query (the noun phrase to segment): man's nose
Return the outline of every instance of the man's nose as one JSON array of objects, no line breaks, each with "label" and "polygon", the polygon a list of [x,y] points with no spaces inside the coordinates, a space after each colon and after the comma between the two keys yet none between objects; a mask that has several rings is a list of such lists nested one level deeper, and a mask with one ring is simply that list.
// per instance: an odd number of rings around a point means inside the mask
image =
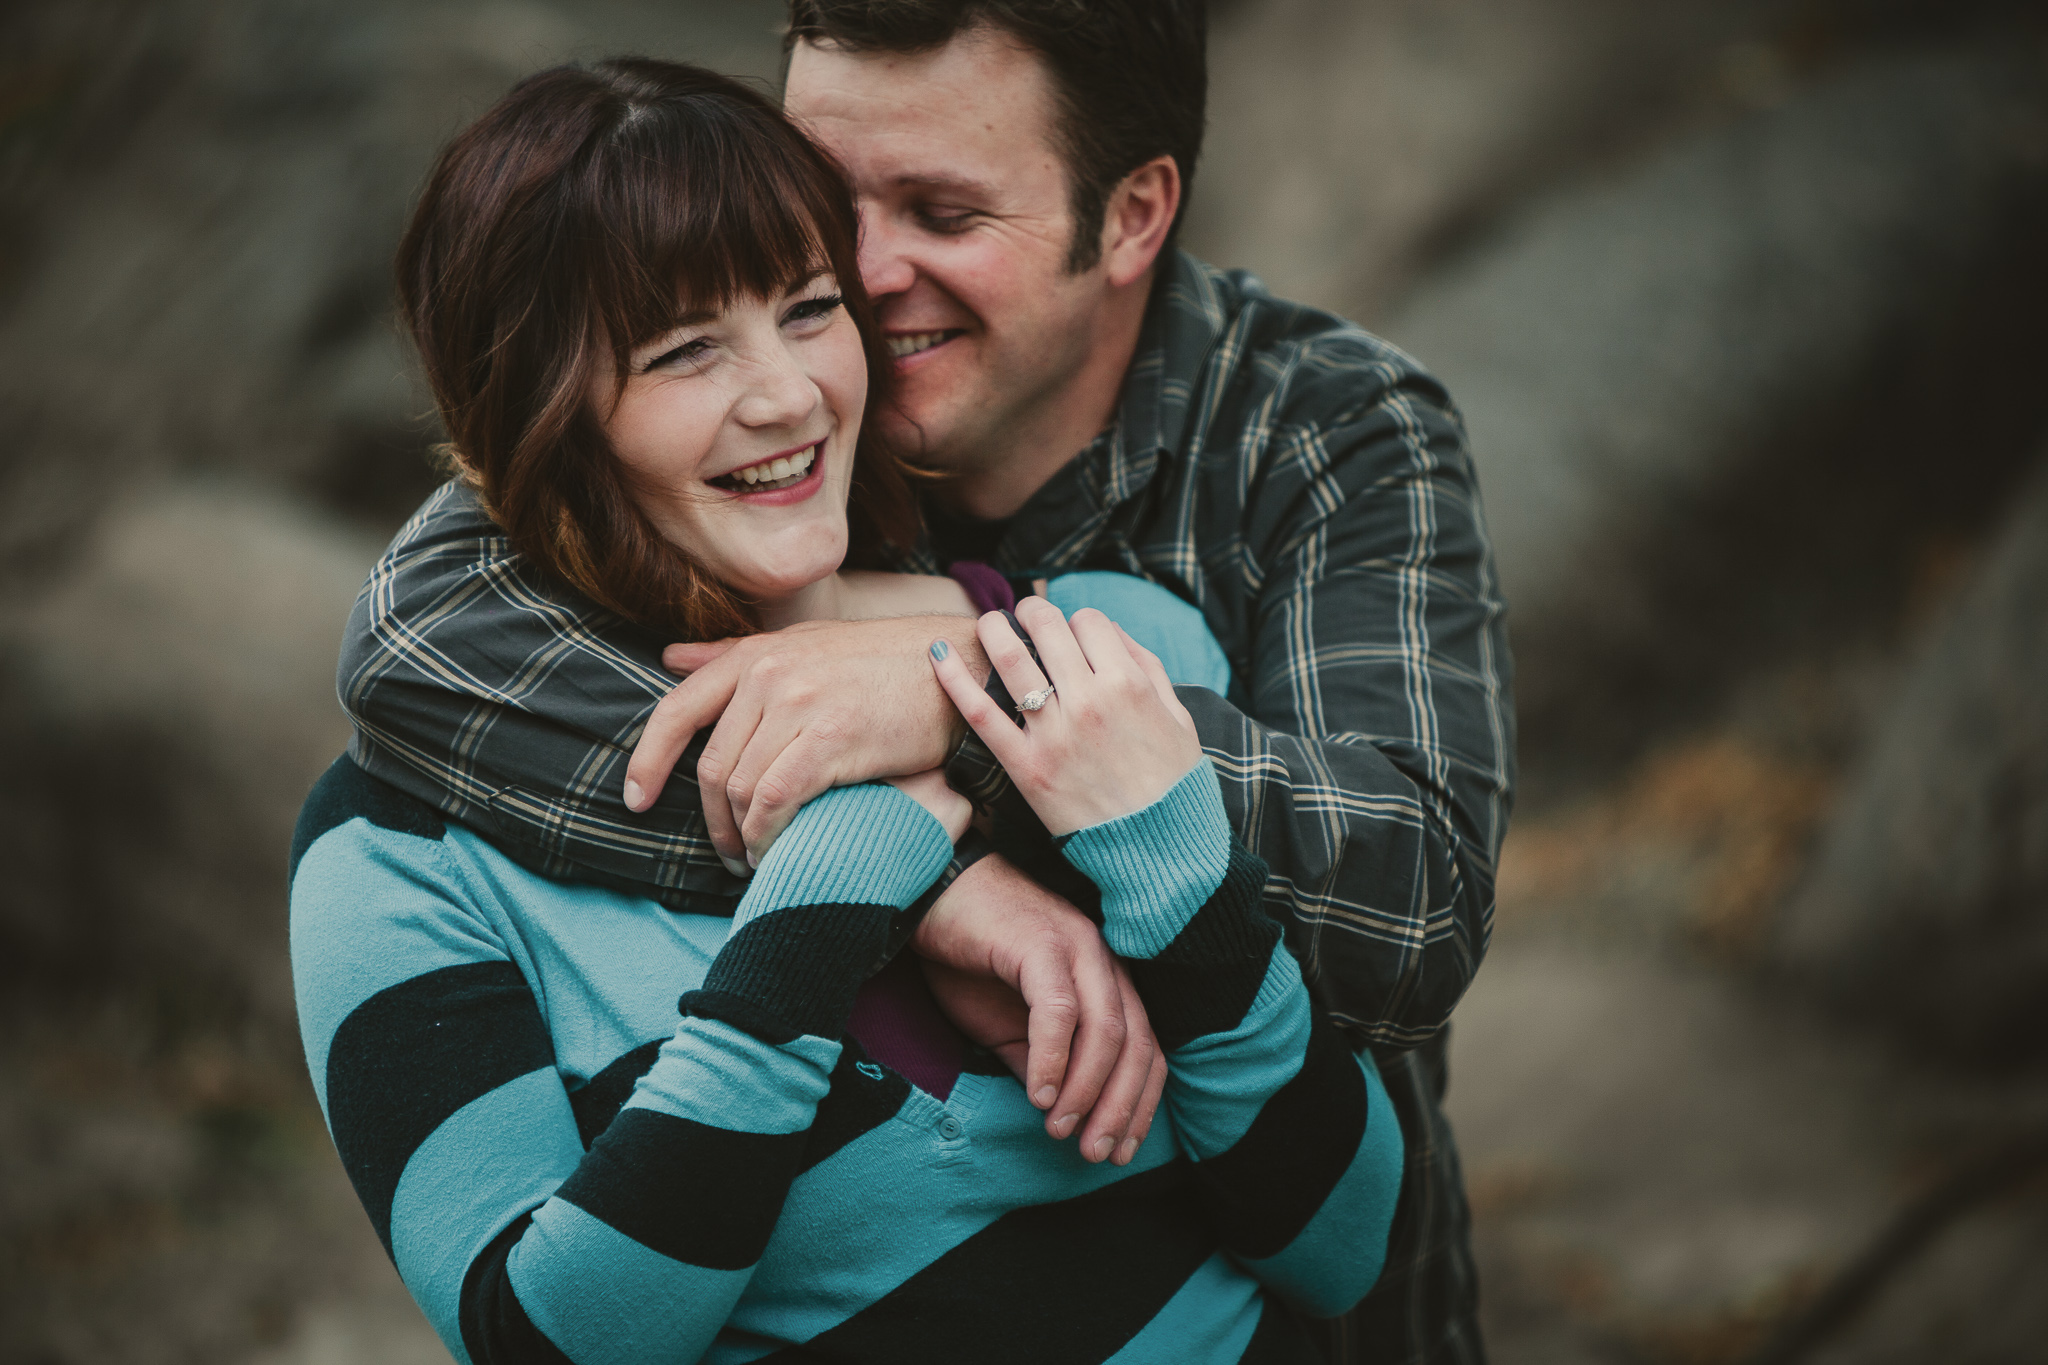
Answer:
[{"label": "man's nose", "polygon": [[909,290],[915,278],[915,270],[903,248],[902,231],[887,215],[863,204],[861,211],[861,238],[858,258],[864,285],[871,298],[877,301]]},{"label": "man's nose", "polygon": [[776,345],[766,349],[750,368],[747,389],[733,409],[735,416],[743,425],[763,427],[799,425],[809,418],[819,401],[820,391],[797,355],[788,345]]}]

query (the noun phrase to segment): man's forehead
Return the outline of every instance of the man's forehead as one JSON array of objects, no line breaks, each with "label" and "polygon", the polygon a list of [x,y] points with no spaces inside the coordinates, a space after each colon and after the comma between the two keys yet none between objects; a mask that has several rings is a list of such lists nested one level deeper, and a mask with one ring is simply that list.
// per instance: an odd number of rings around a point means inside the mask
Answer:
[{"label": "man's forehead", "polygon": [[887,160],[886,181],[906,187],[993,190],[994,182],[975,173],[976,153],[1014,153],[1022,146],[1049,147],[1054,106],[1049,76],[1037,54],[1002,32],[983,27],[964,31],[939,48],[911,53],[852,51],[800,41],[792,51],[785,88],[785,110],[849,161]]}]

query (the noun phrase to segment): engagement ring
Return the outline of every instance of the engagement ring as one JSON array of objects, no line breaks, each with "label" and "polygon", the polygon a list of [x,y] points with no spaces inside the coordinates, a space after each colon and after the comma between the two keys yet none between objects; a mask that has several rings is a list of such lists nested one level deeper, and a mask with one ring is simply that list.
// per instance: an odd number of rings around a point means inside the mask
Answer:
[{"label": "engagement ring", "polygon": [[1040,709],[1055,695],[1056,689],[1052,684],[1030,692],[1016,702],[1016,709],[1021,712],[1032,712]]}]

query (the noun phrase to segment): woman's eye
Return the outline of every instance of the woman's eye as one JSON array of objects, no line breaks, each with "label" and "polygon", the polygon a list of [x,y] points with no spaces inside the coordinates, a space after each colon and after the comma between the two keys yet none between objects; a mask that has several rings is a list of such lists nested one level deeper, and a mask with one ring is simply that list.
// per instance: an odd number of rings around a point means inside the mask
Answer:
[{"label": "woman's eye", "polygon": [[800,301],[790,309],[785,318],[786,323],[798,323],[827,317],[842,305],[843,297],[837,293]]},{"label": "woman's eye", "polygon": [[698,359],[710,348],[711,343],[703,338],[697,338],[656,355],[640,368],[643,373]]}]

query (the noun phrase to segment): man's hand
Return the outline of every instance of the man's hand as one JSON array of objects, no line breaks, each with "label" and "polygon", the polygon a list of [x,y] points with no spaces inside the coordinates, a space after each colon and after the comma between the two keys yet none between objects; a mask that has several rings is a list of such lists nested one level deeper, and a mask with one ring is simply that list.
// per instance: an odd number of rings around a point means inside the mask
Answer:
[{"label": "man's hand", "polygon": [[[1020,1078],[1033,1104],[1047,1111],[1046,1130],[1053,1138],[1065,1138],[1081,1126],[1080,1153],[1091,1162],[1111,1157],[1120,1165],[1131,1161],[1150,1128],[1167,1076],[1165,1063],[1132,983],[1091,922],[1064,899],[1042,887],[998,855],[988,855],[964,872],[932,907],[912,941],[913,950],[939,968],[926,974],[943,1011],[972,1039],[994,1049]],[[1013,997],[990,990],[990,978]]]},{"label": "man's hand", "polygon": [[920,772],[942,765],[965,727],[932,674],[925,651],[934,638],[946,637],[972,675],[986,678],[988,667],[969,617],[927,616],[854,622],[813,622],[743,639],[668,647],[664,666],[689,675],[657,705],[635,748],[625,777],[625,802],[635,812],[651,807],[694,734],[716,721],[697,768],[710,838],[722,859],[736,871],[757,859],[803,803],[833,786]]}]

